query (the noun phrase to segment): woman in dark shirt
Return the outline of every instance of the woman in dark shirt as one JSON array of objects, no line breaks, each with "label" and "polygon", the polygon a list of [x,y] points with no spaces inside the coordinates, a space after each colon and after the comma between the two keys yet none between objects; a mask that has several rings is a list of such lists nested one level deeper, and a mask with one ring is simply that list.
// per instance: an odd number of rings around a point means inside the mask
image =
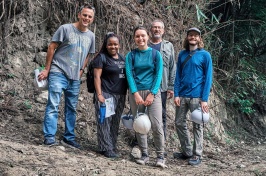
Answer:
[{"label": "woman in dark shirt", "polygon": [[[108,33],[105,37],[103,44],[100,51],[93,62],[94,74],[94,83],[96,91],[94,95],[96,100],[95,105],[95,110],[97,122],[97,134],[99,151],[105,156],[111,158],[117,157],[116,148],[120,119],[122,113],[125,105],[125,100],[127,89],[127,82],[125,72],[125,62],[124,57],[118,54],[119,46],[119,38],[116,34],[112,33]],[[106,103],[105,101],[110,98],[113,100],[114,110],[115,114],[104,118],[103,124],[99,122],[99,109],[101,103]]]}]

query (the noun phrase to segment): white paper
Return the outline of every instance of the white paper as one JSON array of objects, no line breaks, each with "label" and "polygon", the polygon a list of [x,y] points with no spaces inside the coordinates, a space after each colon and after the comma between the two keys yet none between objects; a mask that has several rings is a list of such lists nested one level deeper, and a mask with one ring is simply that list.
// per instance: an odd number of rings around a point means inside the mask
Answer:
[{"label": "white paper", "polygon": [[46,88],[47,86],[47,79],[39,81],[38,78],[39,73],[39,69],[36,69],[34,70],[35,74],[35,80],[37,84],[38,87],[41,88]]},{"label": "white paper", "polygon": [[115,114],[115,111],[114,100],[112,96],[111,98],[105,99],[106,109],[106,113],[105,117],[108,118],[106,117],[110,117],[110,116]]}]

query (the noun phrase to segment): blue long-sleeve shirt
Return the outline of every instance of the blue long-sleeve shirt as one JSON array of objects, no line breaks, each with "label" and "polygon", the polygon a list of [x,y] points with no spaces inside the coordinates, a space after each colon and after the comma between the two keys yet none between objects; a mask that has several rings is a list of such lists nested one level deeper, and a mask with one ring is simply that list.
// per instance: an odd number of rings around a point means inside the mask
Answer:
[{"label": "blue long-sleeve shirt", "polygon": [[212,83],[212,61],[210,53],[203,49],[197,49],[196,53],[188,61],[184,66],[182,70],[181,66],[182,64],[190,52],[191,51],[185,50],[184,50],[179,53],[176,72],[176,76],[174,88],[174,96],[176,97],[199,98],[203,99],[201,100],[207,103]]},{"label": "blue long-sleeve shirt", "polygon": [[157,94],[158,90],[159,90],[162,78],[163,64],[162,57],[161,55],[157,50],[156,53],[155,63],[152,57],[152,48],[148,47],[149,48],[145,50],[141,50],[137,49],[133,52],[134,54],[134,60],[132,63],[132,51],[127,54],[126,57],[126,74],[129,86],[131,93],[134,93],[140,90],[150,90],[152,94]]}]

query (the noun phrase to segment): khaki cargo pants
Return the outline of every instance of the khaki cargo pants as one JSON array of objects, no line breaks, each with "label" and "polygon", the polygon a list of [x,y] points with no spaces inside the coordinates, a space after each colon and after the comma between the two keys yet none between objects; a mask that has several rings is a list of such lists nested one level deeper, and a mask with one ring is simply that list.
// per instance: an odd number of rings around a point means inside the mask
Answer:
[{"label": "khaki cargo pants", "polygon": [[191,113],[192,112],[200,106],[200,98],[186,98],[180,97],[180,106],[176,106],[176,112],[175,123],[176,129],[181,145],[182,153],[187,156],[189,156],[196,155],[201,157],[202,156],[203,146],[203,126],[192,122],[193,124],[193,135],[194,137],[193,148],[192,150],[192,146],[190,138],[190,135],[187,124],[187,116],[186,116],[189,109]]},{"label": "khaki cargo pants", "polygon": [[[153,103],[149,106],[147,107],[147,111],[149,118],[151,122],[151,129],[153,134],[154,140],[154,145],[156,150],[157,156],[158,157],[163,157],[164,151],[164,136],[162,118],[162,110],[161,93],[159,92],[155,95]],[[136,133],[137,141],[142,153],[144,153],[148,154],[148,148],[147,135]],[[140,112],[145,112],[145,107],[144,105],[140,105],[138,110],[138,106],[137,106],[135,101],[134,96],[130,91],[129,94],[129,101],[132,114],[135,117],[137,113],[137,108],[139,113]],[[138,91],[140,95],[143,99],[145,102],[145,99],[150,92],[151,91],[145,90],[141,90],[143,91]]]}]

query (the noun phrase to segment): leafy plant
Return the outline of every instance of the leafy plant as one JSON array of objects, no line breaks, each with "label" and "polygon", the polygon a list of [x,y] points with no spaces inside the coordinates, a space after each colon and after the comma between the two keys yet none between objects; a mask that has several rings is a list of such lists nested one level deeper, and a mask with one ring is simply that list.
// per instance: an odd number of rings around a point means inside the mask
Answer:
[{"label": "leafy plant", "polygon": [[203,22],[203,23],[208,19],[206,15],[202,12],[197,4],[196,5],[197,18],[198,22]]},{"label": "leafy plant", "polygon": [[7,78],[14,78],[14,74],[10,73],[8,73],[7,76]]},{"label": "leafy plant", "polygon": [[252,107],[255,101],[253,100],[255,99],[250,98],[252,99],[241,99],[237,96],[234,98],[230,99],[230,101],[229,102],[239,109],[242,113],[251,114],[254,112],[256,111],[252,108]]},{"label": "leafy plant", "polygon": [[27,100],[25,102],[24,100],[24,105],[27,109],[31,109],[32,107],[31,103]]},{"label": "leafy plant", "polygon": [[[224,3],[218,2],[212,6],[211,13],[207,12],[203,13],[201,9],[196,4],[197,18],[200,23],[202,23],[206,30],[214,32],[209,34],[206,47],[212,52],[214,66],[217,76],[214,82],[214,86],[221,97],[225,99],[228,105],[233,107],[239,110],[239,112],[250,115],[259,109],[263,110],[260,112],[266,112],[263,105],[266,100],[265,90],[266,88],[266,56],[266,39],[265,35],[266,13],[266,8],[260,8],[260,10],[255,10],[260,6],[261,0],[257,0],[252,5],[245,1],[241,2]],[[220,7],[226,7],[226,10],[225,10]]]},{"label": "leafy plant", "polygon": [[9,90],[8,94],[12,96],[13,97],[17,96],[18,93],[17,92],[14,88],[13,90]]}]

